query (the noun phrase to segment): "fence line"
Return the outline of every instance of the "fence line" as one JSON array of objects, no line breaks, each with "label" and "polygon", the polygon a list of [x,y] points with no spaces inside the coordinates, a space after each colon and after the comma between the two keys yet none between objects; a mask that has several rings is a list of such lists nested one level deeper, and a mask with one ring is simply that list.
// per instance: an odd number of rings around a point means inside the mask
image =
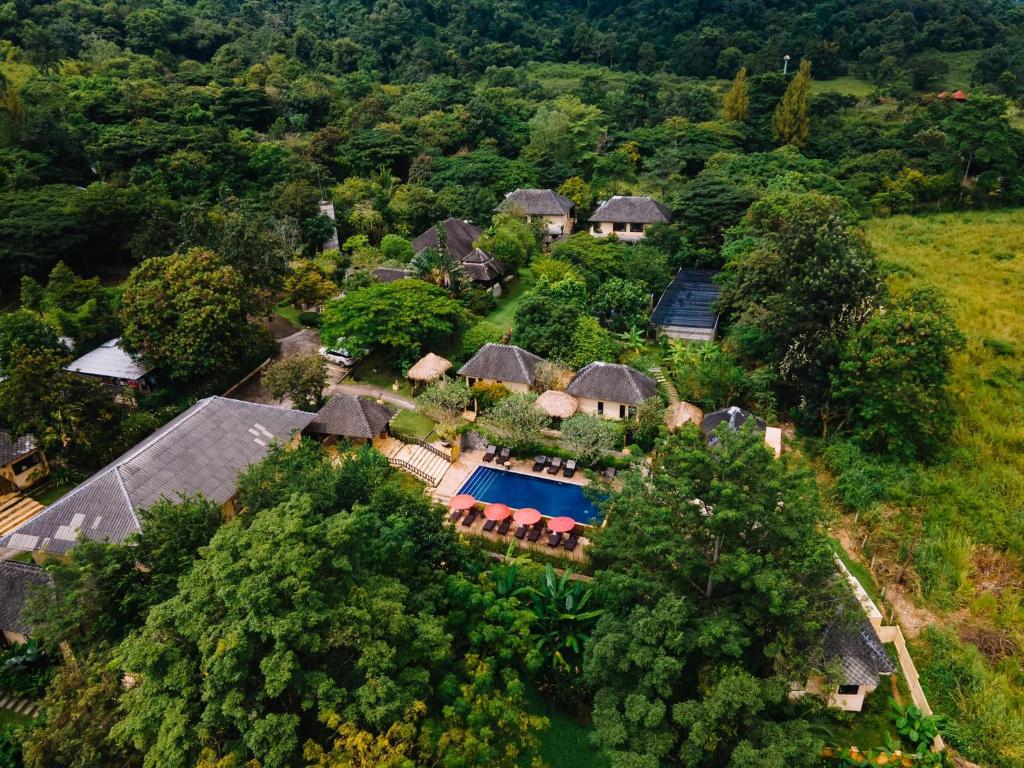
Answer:
[{"label": "fence line", "polygon": [[272,361],[272,358],[266,358],[260,365],[231,387],[221,396],[225,397],[229,397],[237,390],[249,382],[254,377],[260,374],[263,369]]}]

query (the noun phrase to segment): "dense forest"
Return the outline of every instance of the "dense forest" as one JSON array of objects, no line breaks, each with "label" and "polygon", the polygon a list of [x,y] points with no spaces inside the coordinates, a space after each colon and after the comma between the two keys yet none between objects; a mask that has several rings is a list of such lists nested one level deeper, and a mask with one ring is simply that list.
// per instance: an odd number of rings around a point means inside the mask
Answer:
[{"label": "dense forest", "polygon": [[[207,394],[220,394],[277,349],[267,327],[287,319],[372,347],[372,385],[394,386],[427,350],[462,364],[486,342],[513,342],[549,360],[551,379],[599,360],[662,373],[681,398],[709,412],[737,404],[787,429],[787,456],[776,462],[750,429],[725,435],[713,453],[695,429],[667,435],[663,402],[646,403],[628,430],[579,422],[577,458],[616,453],[621,479],[596,500],[608,524],[594,539],[587,582],[557,577],[542,559],[496,558],[445,527],[443,511],[371,449],[339,465],[310,442],[251,467],[240,479],[241,517],[225,525],[206,499],[180,498],[147,509],[128,543],[81,542],[66,560],[47,565],[56,586],[30,603],[34,645],[2,657],[0,685],[16,682],[43,702],[44,715],[15,733],[0,716],[0,767],[90,766],[521,766],[645,768],[819,766],[836,733],[877,751],[849,761],[866,767],[902,744],[913,766],[960,760],[1016,768],[1024,735],[1020,424],[1023,417],[1020,325],[1005,320],[1024,281],[1018,239],[1024,184],[1024,6],[1010,0],[636,0],[245,0],[111,2],[0,0],[0,427],[37,434],[65,491]],[[924,617],[911,645],[939,720],[897,706],[898,732],[887,706],[856,721],[786,693],[818,661],[822,631],[836,614],[834,555],[841,555],[882,603]],[[689,344],[652,338],[650,308],[680,267],[719,270],[721,328],[717,343]],[[518,274],[500,300],[463,280],[442,244],[414,255],[411,240],[449,216],[481,227],[478,244]],[[437,434],[456,438],[471,397],[485,403],[480,430],[538,417],[528,398],[456,385],[421,392],[415,403]],[[71,356],[115,336],[159,372],[153,391],[119,396],[64,369]],[[635,246],[586,233],[586,218],[606,198],[651,195],[672,214]],[[577,207],[577,234],[549,243],[538,228],[495,208],[512,189],[555,189]],[[313,410],[323,401],[325,363],[318,357],[268,372],[295,406]],[[925,730],[939,725],[953,752],[929,754]],[[379,281],[379,268],[407,269],[416,280]]]}]

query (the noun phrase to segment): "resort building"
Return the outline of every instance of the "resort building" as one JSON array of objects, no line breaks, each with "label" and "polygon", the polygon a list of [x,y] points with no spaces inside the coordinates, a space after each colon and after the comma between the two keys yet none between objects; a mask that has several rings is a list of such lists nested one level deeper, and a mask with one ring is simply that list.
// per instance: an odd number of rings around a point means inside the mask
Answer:
[{"label": "resort building", "polygon": [[52,584],[52,577],[38,566],[9,560],[0,561],[0,632],[7,644],[26,643],[31,633],[31,628],[21,617],[27,599],[33,589]]},{"label": "resort building", "polygon": [[[502,294],[504,280],[510,275],[510,271],[505,264],[495,259],[491,255],[474,245],[483,234],[483,230],[466,221],[450,217],[441,223],[445,231],[447,249],[453,260],[460,264],[465,275],[477,285],[490,290],[496,297]],[[434,225],[413,240],[412,245],[415,254],[420,254],[425,248],[439,248],[438,228]]]},{"label": "resort building", "polygon": [[396,412],[387,406],[377,402],[350,395],[339,394],[332,397],[324,407],[320,409],[306,428],[306,434],[319,436],[324,439],[325,444],[334,444],[341,438],[356,444],[369,444],[379,448],[387,437],[390,422]]},{"label": "resort building", "polygon": [[634,418],[636,406],[643,401],[656,395],[657,385],[655,380],[628,366],[595,361],[579,370],[566,389],[567,393],[576,398],[579,412],[614,420]]},{"label": "resort building", "polygon": [[755,429],[764,435],[765,442],[773,451],[776,457],[780,456],[782,452],[782,432],[780,427],[768,427],[765,421],[736,406],[731,406],[721,410],[705,414],[700,425],[705,438],[709,445],[714,445],[718,442],[718,438],[714,433],[719,426],[724,423],[733,431],[738,431],[743,425],[752,420]]},{"label": "resort building", "polygon": [[128,387],[143,390],[149,389],[153,382],[151,375],[152,368],[122,348],[119,337],[103,344],[73,361],[65,369],[78,374],[96,379],[107,385],[116,388]]},{"label": "resort building", "polygon": [[517,346],[489,343],[483,347],[465,364],[458,370],[458,374],[465,378],[467,385],[471,387],[478,383],[502,385],[511,391],[523,393],[530,391],[535,382],[535,370],[538,363],[543,362],[543,358]]},{"label": "resort building", "polygon": [[555,238],[571,235],[575,222],[575,204],[568,198],[550,189],[519,189],[507,194],[495,210],[499,212],[516,213],[523,215],[528,223],[540,222],[548,236]]},{"label": "resort building", "polygon": [[637,242],[644,237],[649,226],[656,223],[667,223],[671,217],[671,212],[666,206],[646,196],[615,196],[602,203],[590,218],[590,233],[597,238],[613,235],[626,242]]},{"label": "resort building", "polygon": [[138,510],[148,508],[163,498],[200,494],[222,506],[226,518],[233,514],[238,474],[264,458],[271,443],[288,444],[316,417],[312,414],[286,408],[216,397],[201,400],[37,515],[0,538],[0,547],[61,556],[74,547],[80,534],[94,540],[121,542],[140,529]]},{"label": "resort building", "polygon": [[715,306],[720,296],[720,287],[712,280],[718,272],[707,270],[681,269],[659,301],[651,317],[651,324],[658,334],[669,338],[699,341],[713,341],[717,332],[719,316]]},{"label": "resort building", "polygon": [[5,431],[0,429],[0,495],[24,491],[49,474],[49,466],[43,452],[38,446],[36,438],[30,434],[15,438]]}]

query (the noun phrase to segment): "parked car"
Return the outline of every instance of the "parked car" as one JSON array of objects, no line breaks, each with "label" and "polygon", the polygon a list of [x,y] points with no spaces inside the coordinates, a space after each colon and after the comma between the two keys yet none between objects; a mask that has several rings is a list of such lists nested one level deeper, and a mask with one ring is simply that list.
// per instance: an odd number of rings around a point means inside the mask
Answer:
[{"label": "parked car", "polygon": [[366,350],[350,350],[345,344],[345,338],[340,338],[337,343],[329,347],[325,346],[319,348],[320,354],[330,362],[343,367],[350,367],[354,365],[366,354]]}]

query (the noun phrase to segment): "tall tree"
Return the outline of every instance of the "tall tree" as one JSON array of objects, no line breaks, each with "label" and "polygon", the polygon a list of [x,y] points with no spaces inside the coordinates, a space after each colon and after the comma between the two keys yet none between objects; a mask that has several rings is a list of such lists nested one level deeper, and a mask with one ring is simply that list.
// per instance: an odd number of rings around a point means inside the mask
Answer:
[{"label": "tall tree", "polygon": [[804,59],[800,64],[798,72],[793,78],[775,109],[772,124],[774,140],[780,144],[792,144],[798,147],[805,147],[810,138],[810,109],[811,61]]},{"label": "tall tree", "polygon": [[149,259],[132,271],[125,285],[121,309],[124,346],[179,382],[221,374],[236,367],[239,361],[251,357],[254,349],[267,348],[265,332],[248,322],[249,313],[258,308],[258,300],[253,296],[248,282],[236,268],[226,264],[212,251],[195,248],[183,253]]},{"label": "tall tree", "polygon": [[735,76],[730,89],[726,94],[723,100],[723,116],[725,120],[743,122],[747,119],[749,107],[749,99],[747,83],[747,74],[746,67],[740,67]]}]

